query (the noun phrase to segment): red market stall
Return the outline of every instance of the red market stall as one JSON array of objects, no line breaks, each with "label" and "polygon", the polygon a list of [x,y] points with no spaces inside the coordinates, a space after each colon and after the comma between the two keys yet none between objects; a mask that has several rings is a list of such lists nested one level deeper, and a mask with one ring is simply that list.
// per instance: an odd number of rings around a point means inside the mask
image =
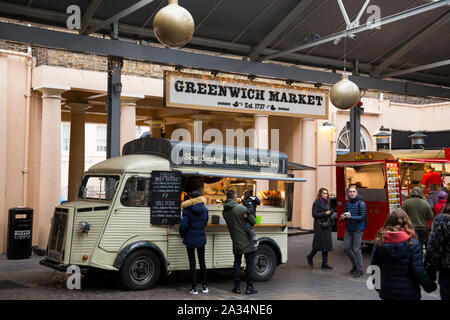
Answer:
[{"label": "red market stall", "polygon": [[362,238],[364,242],[372,243],[377,232],[384,224],[386,217],[390,211],[396,208],[401,208],[403,201],[407,199],[412,188],[420,183],[425,172],[424,165],[428,163],[443,177],[443,181],[450,180],[450,149],[434,150],[415,150],[394,150],[370,152],[358,152],[337,156],[336,163],[331,165],[336,167],[336,193],[337,223],[337,238],[342,241],[345,233],[345,222],[339,219],[343,212],[348,198],[347,191],[350,186],[356,186],[357,190],[367,205],[368,224]]}]

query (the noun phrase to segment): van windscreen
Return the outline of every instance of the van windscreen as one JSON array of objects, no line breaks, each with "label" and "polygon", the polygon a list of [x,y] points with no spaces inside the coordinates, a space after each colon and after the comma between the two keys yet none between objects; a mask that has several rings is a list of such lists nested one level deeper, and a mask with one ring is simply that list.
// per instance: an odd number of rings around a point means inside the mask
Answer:
[{"label": "van windscreen", "polygon": [[119,180],[119,176],[106,176],[108,175],[100,176],[89,176],[84,177],[82,184],[79,190],[78,197],[84,199],[89,199],[104,200],[108,201],[111,200],[115,192],[116,187]]}]

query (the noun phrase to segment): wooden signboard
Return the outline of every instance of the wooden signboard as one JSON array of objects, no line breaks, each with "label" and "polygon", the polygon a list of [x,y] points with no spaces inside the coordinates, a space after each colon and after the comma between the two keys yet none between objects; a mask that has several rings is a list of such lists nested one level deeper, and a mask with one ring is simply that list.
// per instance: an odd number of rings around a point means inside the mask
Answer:
[{"label": "wooden signboard", "polygon": [[181,172],[175,171],[152,171],[152,175],[151,179],[152,185],[151,218],[150,224],[155,225],[171,225],[178,224],[180,220],[181,194],[182,190],[182,176]]}]

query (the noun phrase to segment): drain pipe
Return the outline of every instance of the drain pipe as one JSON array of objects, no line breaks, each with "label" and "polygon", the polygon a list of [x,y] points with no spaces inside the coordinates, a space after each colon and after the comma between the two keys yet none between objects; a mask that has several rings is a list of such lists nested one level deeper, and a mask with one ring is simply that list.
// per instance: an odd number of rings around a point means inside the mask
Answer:
[{"label": "drain pipe", "polygon": [[32,91],[31,93],[32,71],[32,52],[31,47],[28,47],[27,54],[27,63],[26,61],[27,69],[27,84],[25,96],[26,98],[26,102],[25,137],[24,163],[23,174],[23,196],[22,205],[26,207],[27,201],[28,176],[29,169],[28,171],[28,153],[29,149],[30,113],[31,97]]}]

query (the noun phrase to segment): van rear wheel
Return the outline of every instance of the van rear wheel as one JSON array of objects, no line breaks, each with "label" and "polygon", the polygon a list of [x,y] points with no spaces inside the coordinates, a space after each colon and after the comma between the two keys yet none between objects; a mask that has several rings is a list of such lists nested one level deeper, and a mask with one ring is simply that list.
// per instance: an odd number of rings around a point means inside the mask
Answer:
[{"label": "van rear wheel", "polygon": [[143,290],[152,288],[158,280],[160,275],[160,261],[158,257],[153,251],[142,249],[133,252],[126,258],[120,270],[120,276],[122,284],[127,290]]},{"label": "van rear wheel", "polygon": [[256,281],[266,281],[270,279],[274,274],[276,270],[277,264],[277,259],[276,255],[274,251],[270,246],[262,244],[258,248],[256,252],[254,264],[254,277]]}]

